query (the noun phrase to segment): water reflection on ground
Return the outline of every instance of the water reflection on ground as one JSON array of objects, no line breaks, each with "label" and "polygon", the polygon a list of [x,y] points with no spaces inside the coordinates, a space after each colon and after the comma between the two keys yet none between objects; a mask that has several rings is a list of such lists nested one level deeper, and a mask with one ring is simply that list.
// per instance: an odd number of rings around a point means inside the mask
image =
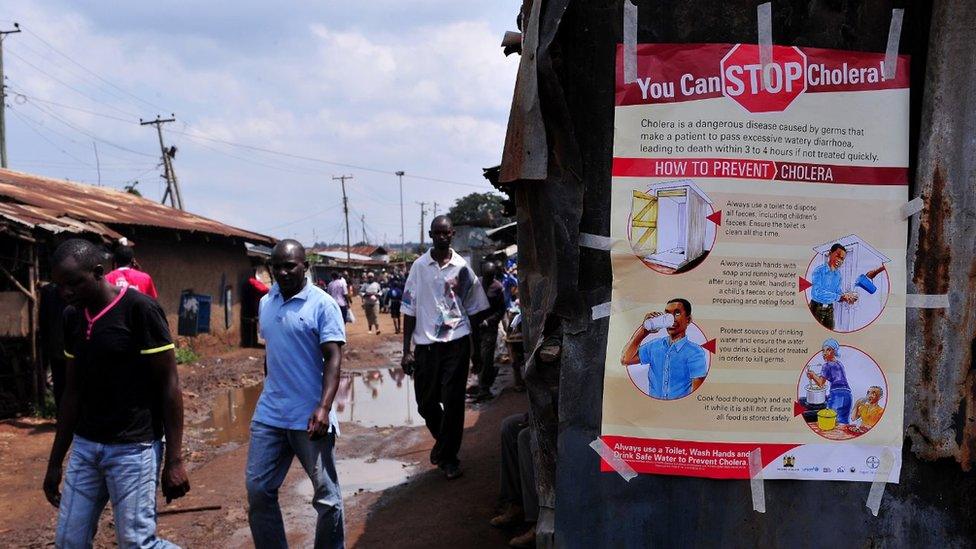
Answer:
[{"label": "water reflection on ground", "polygon": [[[413,392],[413,380],[398,367],[385,369],[351,370],[342,372],[336,400],[336,409],[340,423],[355,423],[369,427],[407,426],[422,425],[417,410]],[[209,441],[217,445],[233,442],[246,442],[249,437],[249,427],[263,384],[248,387],[231,389],[215,397],[215,402],[208,419],[196,425],[204,431]]]},{"label": "water reflection on ground", "polygon": [[[415,467],[401,461],[390,459],[377,459],[355,458],[353,459],[337,459],[336,466],[342,494],[345,497],[361,492],[376,492],[405,482],[414,471]],[[295,489],[300,495],[310,498],[314,495],[313,485],[310,479],[304,476]]]}]

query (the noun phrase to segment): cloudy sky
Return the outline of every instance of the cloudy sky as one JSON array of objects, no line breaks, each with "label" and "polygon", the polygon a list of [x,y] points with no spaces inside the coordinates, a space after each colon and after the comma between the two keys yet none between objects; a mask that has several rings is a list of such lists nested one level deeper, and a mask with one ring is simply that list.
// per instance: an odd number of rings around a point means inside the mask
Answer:
[{"label": "cloudy sky", "polygon": [[15,20],[25,32],[4,39],[4,66],[8,88],[7,131],[9,168],[95,184],[118,188],[138,179],[142,194],[157,201],[163,194],[157,135],[152,127],[141,127],[137,121],[175,113],[178,122],[165,125],[164,139],[179,148],[174,164],[188,211],[278,237],[342,241],[341,191],[332,177],[347,173],[353,241],[361,240],[363,215],[370,242],[400,241],[399,193],[394,171],[403,169],[406,240],[419,238],[420,201],[437,202],[441,213],[463,194],[491,190],[480,169],[499,163],[518,59],[504,56],[499,45],[503,32],[514,29],[517,0],[373,0],[369,2],[324,2],[192,1],[120,2],[88,0],[17,0],[0,8],[0,29],[7,30]]}]

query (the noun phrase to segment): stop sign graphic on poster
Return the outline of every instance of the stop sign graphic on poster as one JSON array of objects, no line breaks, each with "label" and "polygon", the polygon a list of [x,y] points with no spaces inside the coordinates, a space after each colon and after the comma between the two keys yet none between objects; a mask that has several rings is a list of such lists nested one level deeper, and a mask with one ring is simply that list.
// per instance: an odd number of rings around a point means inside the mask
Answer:
[{"label": "stop sign graphic on poster", "polygon": [[760,49],[758,45],[750,44],[737,44],[721,61],[722,94],[737,102],[748,111],[755,113],[784,111],[807,87],[806,71],[807,63],[806,57],[797,47],[773,46],[772,62],[765,67],[765,75],[760,59]]}]

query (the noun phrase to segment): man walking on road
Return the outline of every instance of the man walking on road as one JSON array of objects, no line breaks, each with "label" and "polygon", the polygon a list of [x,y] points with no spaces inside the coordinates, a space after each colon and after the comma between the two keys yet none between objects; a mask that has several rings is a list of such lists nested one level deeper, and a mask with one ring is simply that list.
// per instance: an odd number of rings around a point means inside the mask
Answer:
[{"label": "man walking on road", "polygon": [[[406,282],[402,304],[404,334],[402,366],[406,372],[414,375],[418,410],[436,441],[430,453],[431,463],[438,465],[449,480],[461,476],[460,463],[457,456],[462,439],[464,422],[465,389],[470,358],[470,335],[480,313],[488,308],[488,300],[475,274],[463,258],[450,248],[455,233],[451,220],[445,215],[434,217],[429,232],[434,246],[413,263]],[[416,347],[411,351],[411,341]]]},{"label": "man walking on road", "polygon": [[495,360],[495,352],[497,344],[499,324],[506,310],[502,283],[497,279],[499,270],[498,265],[491,261],[485,261],[482,265],[482,276],[481,285],[487,296],[489,307],[480,323],[478,331],[479,339],[475,341],[480,347],[475,351],[480,353],[481,370],[478,376],[478,386],[473,398],[477,402],[482,402],[494,398],[491,389],[497,376],[498,370]]},{"label": "man walking on road", "polygon": [[[161,439],[165,433],[165,460],[161,475],[162,491],[168,502],[186,495],[190,488],[182,460],[183,407],[173,343],[163,311],[153,299],[128,287],[117,287],[105,280],[102,250],[86,240],[71,239],[58,246],[52,259],[53,278],[68,307],[64,314],[66,380],[58,417],[56,434],[43,484],[48,502],[60,508],[55,543],[56,548],[91,547],[102,510],[108,501],[112,502],[117,541],[120,547],[176,547],[156,537],[156,491],[164,448]],[[72,447],[62,494],[60,490],[63,460]]]},{"label": "man walking on road", "polygon": [[315,548],[344,547],[342,499],[335,466],[334,447],[338,429],[338,420],[333,406],[339,383],[341,360],[340,346],[345,343],[344,323],[336,301],[315,285],[307,283],[305,274],[308,267],[304,247],[295,240],[282,240],[272,250],[271,265],[275,283],[260,304],[260,329],[266,344],[267,377],[252,420],[246,471],[250,528],[257,549],[288,547],[278,497],[278,491],[290,467],[293,457],[297,457],[311,480],[314,489],[313,506],[318,514],[315,537]]},{"label": "man walking on road", "polygon": [[327,287],[327,292],[336,302],[340,309],[344,323],[347,317],[348,303],[347,299],[348,295],[348,287],[345,279],[340,276],[338,272],[332,272],[330,281]]}]

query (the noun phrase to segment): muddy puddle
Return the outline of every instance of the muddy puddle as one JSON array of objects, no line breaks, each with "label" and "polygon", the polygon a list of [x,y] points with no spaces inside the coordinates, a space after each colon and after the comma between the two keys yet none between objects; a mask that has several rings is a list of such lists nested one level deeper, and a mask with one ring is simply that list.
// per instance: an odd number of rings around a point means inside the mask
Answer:
[{"label": "muddy puddle", "polygon": [[[418,415],[413,390],[413,380],[398,368],[343,371],[336,399],[336,409],[340,423],[355,423],[368,427],[387,427],[423,425],[422,420]],[[217,396],[208,419],[196,425],[205,432],[204,436],[211,444],[218,445],[234,442],[240,443],[248,440],[250,422],[262,389],[262,384],[229,390]]]},{"label": "muddy puddle", "polygon": [[[360,492],[377,492],[406,482],[411,474],[415,471],[415,467],[401,461],[389,459],[372,459],[358,458],[356,459],[339,459],[336,463],[337,471],[343,497],[347,497]],[[304,498],[312,498],[315,493],[310,479],[305,477],[295,486],[295,492]]]}]

